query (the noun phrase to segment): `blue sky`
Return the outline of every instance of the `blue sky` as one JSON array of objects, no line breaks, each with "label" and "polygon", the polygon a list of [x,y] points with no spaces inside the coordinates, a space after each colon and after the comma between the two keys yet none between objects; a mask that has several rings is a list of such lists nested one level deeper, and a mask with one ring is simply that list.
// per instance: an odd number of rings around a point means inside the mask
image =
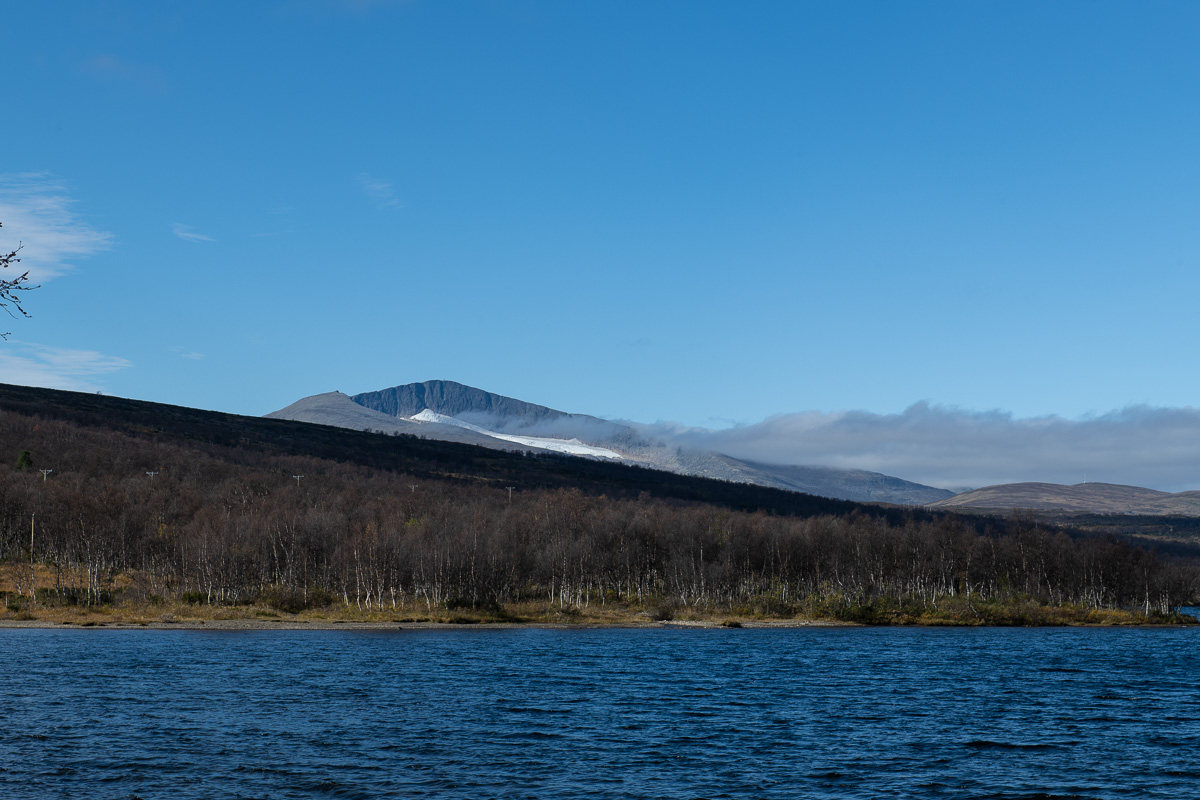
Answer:
[{"label": "blue sky", "polygon": [[1200,5],[1192,2],[370,2],[0,2],[6,37],[0,164],[0,244],[18,241],[42,288],[26,297],[33,319],[6,321],[11,341],[0,344],[0,378],[257,415],[334,388],[348,394],[441,377],[577,413],[718,428],[796,412],[864,412],[898,420],[915,404],[980,418],[1091,420],[1129,408],[1185,409],[1197,406],[1200,278],[1200,49]]}]

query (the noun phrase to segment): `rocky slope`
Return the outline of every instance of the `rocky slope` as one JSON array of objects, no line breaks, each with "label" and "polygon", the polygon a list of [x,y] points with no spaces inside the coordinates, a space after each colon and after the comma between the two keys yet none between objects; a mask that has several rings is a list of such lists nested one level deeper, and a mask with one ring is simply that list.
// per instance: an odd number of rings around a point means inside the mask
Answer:
[{"label": "rocky slope", "polygon": [[949,497],[953,492],[928,486],[879,473],[862,470],[850,470],[821,467],[770,465],[744,461],[759,473],[763,479],[754,482],[779,488],[791,489],[833,498],[848,499],[853,496],[869,498],[873,501],[907,505],[927,505]]},{"label": "rocky slope", "polygon": [[280,410],[267,414],[267,418],[307,422],[357,430],[391,434],[410,434],[445,441],[453,441],[508,450],[529,449],[512,446],[507,446],[495,439],[461,427],[431,423],[423,423],[388,415],[355,403],[349,396],[339,392],[330,392],[304,398]]},{"label": "rocky slope", "polygon": [[[953,493],[877,473],[810,466],[751,463],[719,453],[677,448],[643,435],[633,427],[586,415],[568,413],[448,381],[427,381],[349,396],[334,392],[307,398],[266,416],[367,430],[406,433],[509,450],[538,450],[531,439],[512,440],[517,436],[573,440],[615,452],[630,463],[686,474],[802,492],[835,499],[925,505],[948,497]],[[427,411],[467,423],[477,429],[411,419]]]}]

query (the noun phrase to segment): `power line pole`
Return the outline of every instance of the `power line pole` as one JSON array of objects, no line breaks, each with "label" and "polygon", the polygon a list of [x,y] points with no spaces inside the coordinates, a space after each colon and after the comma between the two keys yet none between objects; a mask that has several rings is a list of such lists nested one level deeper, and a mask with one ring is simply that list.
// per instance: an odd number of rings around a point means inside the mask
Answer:
[{"label": "power line pole", "polygon": [[292,475],[292,477],[296,480],[297,484],[298,488],[299,487],[301,478],[306,477],[303,475]]},{"label": "power line pole", "polygon": [[146,471],[146,474],[150,476],[153,482],[154,477],[158,474],[159,474],[158,471]]},{"label": "power line pole", "polygon": [[515,487],[509,486],[510,487],[506,487],[508,491],[508,501],[511,506],[512,494],[512,493]]},{"label": "power line pole", "polygon": [[48,474],[54,471],[53,469],[41,469],[39,470],[43,475],[43,480],[45,483]]}]

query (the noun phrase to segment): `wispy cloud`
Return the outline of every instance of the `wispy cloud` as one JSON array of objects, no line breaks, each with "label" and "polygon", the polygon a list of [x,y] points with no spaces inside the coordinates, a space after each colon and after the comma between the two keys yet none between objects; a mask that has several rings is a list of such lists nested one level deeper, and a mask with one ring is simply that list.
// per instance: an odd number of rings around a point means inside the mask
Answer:
[{"label": "wispy cloud", "polygon": [[190,226],[177,222],[172,224],[171,228],[174,235],[183,240],[195,242],[211,242],[215,240],[211,237],[196,231]]},{"label": "wispy cloud", "polygon": [[75,216],[71,207],[73,202],[63,184],[44,173],[25,173],[0,176],[0,249],[7,253],[22,244],[20,269],[29,271],[31,282],[41,282],[68,271],[75,259],[86,257],[108,248],[113,240],[111,234],[97,230]]},{"label": "wispy cloud", "polygon": [[357,177],[361,188],[365,194],[375,202],[379,208],[402,208],[404,203],[396,197],[391,183],[364,173],[359,173]]},{"label": "wispy cloud", "polygon": [[132,363],[126,359],[88,350],[58,348],[14,341],[0,348],[0,373],[6,383],[80,391],[100,391],[103,387],[94,381],[96,377],[131,367]]},{"label": "wispy cloud", "polygon": [[157,94],[167,92],[169,84],[165,74],[159,66],[131,62],[112,54],[101,54],[90,59],[85,65],[88,72],[107,80],[114,80],[129,84],[139,89]]},{"label": "wispy cloud", "polygon": [[1086,480],[1143,486],[1170,491],[1200,489],[1200,408],[1159,408],[1136,406],[1075,420],[1058,417],[1015,418],[1004,411],[979,412],[919,403],[901,413],[887,415],[858,411],[834,413],[808,412],[778,415],[759,423],[720,430],[688,428],[667,423],[644,427],[647,431],[676,445],[719,451],[738,458],[777,464],[815,465],[871,470],[943,488],[977,487],[1012,482],[1035,481],[1072,484]]}]

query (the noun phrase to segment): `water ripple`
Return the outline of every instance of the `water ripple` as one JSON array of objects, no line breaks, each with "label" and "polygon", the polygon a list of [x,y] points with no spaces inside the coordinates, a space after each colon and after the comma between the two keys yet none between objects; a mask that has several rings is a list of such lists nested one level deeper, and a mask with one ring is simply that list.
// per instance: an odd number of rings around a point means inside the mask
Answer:
[{"label": "water ripple", "polygon": [[1189,630],[1008,629],[520,630],[353,632],[349,631],[264,632],[0,630],[0,652],[9,668],[0,696],[0,793],[7,798],[506,798],[1098,798],[1193,798],[1200,775],[1200,632]]}]

